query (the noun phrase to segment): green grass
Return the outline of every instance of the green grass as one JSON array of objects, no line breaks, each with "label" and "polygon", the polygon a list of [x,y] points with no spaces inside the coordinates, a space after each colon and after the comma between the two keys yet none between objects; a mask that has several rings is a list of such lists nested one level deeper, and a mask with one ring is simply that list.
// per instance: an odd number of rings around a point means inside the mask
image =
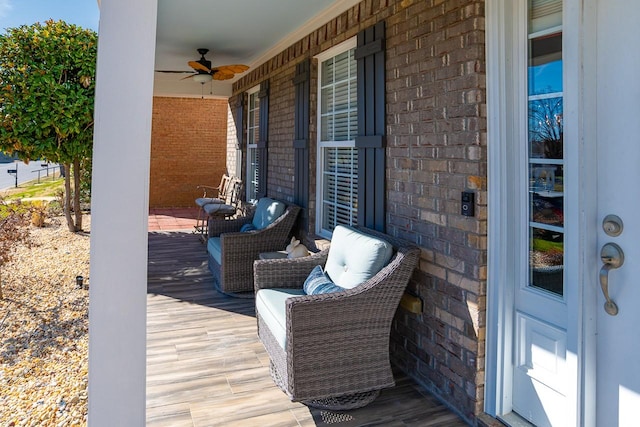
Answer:
[{"label": "green grass", "polygon": [[533,250],[544,252],[563,252],[563,242],[555,242],[539,239],[533,238]]},{"label": "green grass", "polygon": [[18,188],[14,188],[8,189],[1,193],[0,196],[8,200],[12,200],[39,197],[56,197],[59,192],[64,190],[64,178],[58,178],[52,181],[50,177],[45,179],[41,179],[39,184],[36,179],[19,185]]}]

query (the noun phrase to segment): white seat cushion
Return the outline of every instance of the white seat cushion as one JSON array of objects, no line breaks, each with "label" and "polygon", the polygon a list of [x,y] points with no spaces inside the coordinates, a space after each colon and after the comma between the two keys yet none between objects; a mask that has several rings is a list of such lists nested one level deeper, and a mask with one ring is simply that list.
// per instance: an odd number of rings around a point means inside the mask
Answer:
[{"label": "white seat cushion", "polygon": [[387,265],[393,253],[393,246],[384,240],[369,235],[350,227],[339,225],[334,229],[325,269],[326,273],[335,284],[343,288],[353,288],[371,278]]},{"label": "white seat cushion", "polygon": [[286,304],[286,300],[291,297],[306,295],[302,289],[291,289],[276,288],[272,289],[261,289],[257,292],[255,301],[256,311],[260,317],[267,326],[278,343],[285,349],[286,347],[286,315],[285,310]]}]

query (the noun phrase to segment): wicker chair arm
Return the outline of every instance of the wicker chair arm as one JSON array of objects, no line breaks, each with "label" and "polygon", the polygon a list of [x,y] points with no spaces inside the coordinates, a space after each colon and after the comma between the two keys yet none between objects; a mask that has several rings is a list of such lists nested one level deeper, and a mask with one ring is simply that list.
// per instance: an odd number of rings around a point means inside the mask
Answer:
[{"label": "wicker chair arm", "polygon": [[[223,251],[226,254],[239,253],[256,254],[250,258],[256,260],[258,253],[283,249],[278,246],[284,245],[299,211],[299,207],[294,205],[289,205],[283,214],[279,217],[271,224],[263,229],[250,231],[243,233],[234,233],[221,236]],[[242,225],[251,222],[254,215],[227,221],[209,221],[212,222],[234,222],[238,228],[232,231],[238,231]]]},{"label": "wicker chair arm", "polygon": [[328,253],[328,249],[318,252],[305,257],[290,259],[283,259],[261,260],[254,261],[254,287],[256,291],[260,289],[279,288],[302,288],[304,281],[315,266],[320,265],[324,266]]},{"label": "wicker chair arm", "polygon": [[208,237],[219,237],[223,233],[235,232],[239,232],[242,226],[252,221],[252,217],[240,217],[240,218],[228,220],[218,219],[214,219],[209,221],[209,228]]}]

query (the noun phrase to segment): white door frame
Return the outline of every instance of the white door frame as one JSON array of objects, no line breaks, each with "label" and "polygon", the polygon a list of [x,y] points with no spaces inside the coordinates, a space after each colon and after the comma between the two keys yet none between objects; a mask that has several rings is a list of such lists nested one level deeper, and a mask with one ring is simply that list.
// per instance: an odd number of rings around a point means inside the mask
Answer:
[{"label": "white door frame", "polygon": [[[565,297],[574,303],[568,304],[567,349],[567,363],[570,367],[567,399],[575,404],[576,410],[568,413],[568,425],[592,426],[595,419],[595,310],[597,277],[590,277],[587,260],[593,259],[596,246],[596,193],[582,189],[595,189],[595,150],[584,148],[595,147],[593,120],[583,120],[593,115],[595,74],[590,70],[595,62],[595,52],[589,52],[595,38],[594,10],[596,0],[565,0],[563,6],[564,81],[565,177],[565,219],[565,266],[567,271],[573,271],[572,277],[566,277]],[[514,269],[516,252],[508,245],[519,232],[508,202],[519,194],[513,179],[517,172],[518,145],[512,142],[523,137],[517,124],[506,118],[513,114],[522,116],[523,105],[515,94],[521,91],[527,65],[522,63],[515,26],[522,20],[524,2],[509,0],[486,0],[488,161],[488,210],[489,214],[487,327],[485,386],[485,412],[493,416],[499,416],[511,412],[513,356],[514,283],[516,279]]]}]

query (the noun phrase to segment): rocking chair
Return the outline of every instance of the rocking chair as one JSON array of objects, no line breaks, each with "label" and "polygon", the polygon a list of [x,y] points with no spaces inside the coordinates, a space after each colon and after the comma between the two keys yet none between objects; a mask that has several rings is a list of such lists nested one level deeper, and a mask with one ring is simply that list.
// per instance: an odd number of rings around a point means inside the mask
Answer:
[{"label": "rocking chair", "polygon": [[228,175],[223,174],[219,185],[216,187],[204,185],[199,185],[195,188],[203,190],[203,196],[195,199],[195,203],[199,208],[197,220],[194,232],[196,234],[204,235],[206,232],[207,216],[204,210],[204,206],[211,204],[224,204],[227,200],[227,192],[229,192],[231,179]]}]

